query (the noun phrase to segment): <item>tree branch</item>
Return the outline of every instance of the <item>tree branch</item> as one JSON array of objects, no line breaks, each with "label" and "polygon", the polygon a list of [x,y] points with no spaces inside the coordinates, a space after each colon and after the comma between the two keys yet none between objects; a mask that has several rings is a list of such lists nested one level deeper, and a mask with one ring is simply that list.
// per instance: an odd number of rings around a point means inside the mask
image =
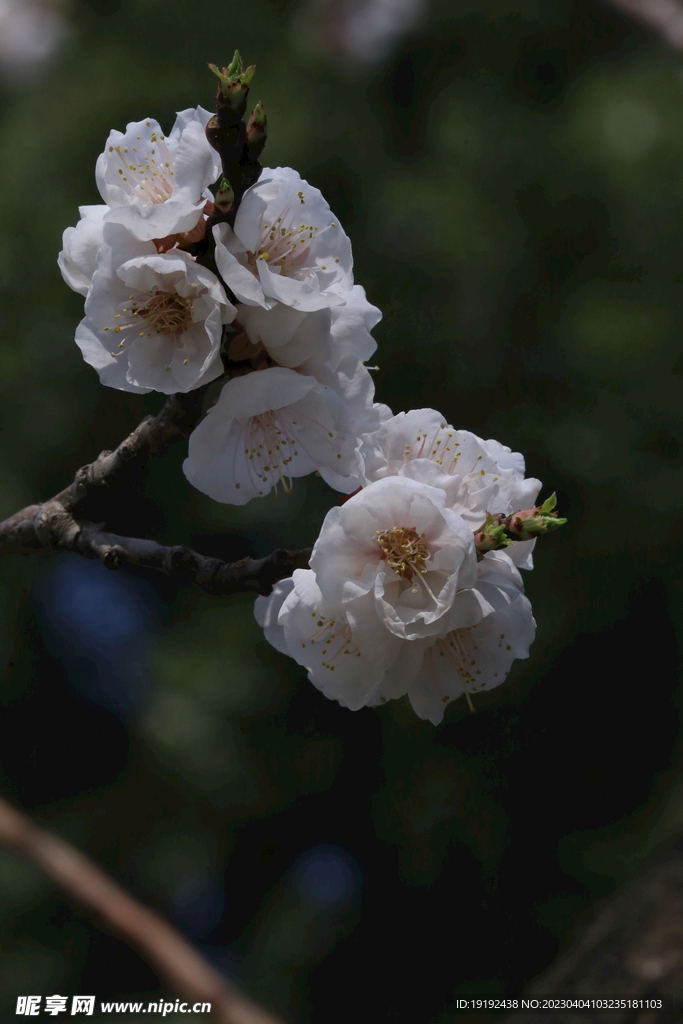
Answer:
[{"label": "tree branch", "polygon": [[148,417],[112,452],[104,452],[91,464],[79,469],[72,484],[44,503],[27,506],[0,524],[0,550],[12,547],[28,550],[46,547],[69,551],[100,560],[108,569],[128,565],[154,569],[196,585],[206,592],[214,595],[241,592],[269,593],[274,583],[292,574],[295,568],[307,568],[310,549],[291,551],[277,550],[259,560],[248,558],[232,563],[202,555],[185,546],[165,546],[150,540],[122,536],[104,531],[103,524],[77,518],[78,514],[101,504],[101,500],[137,476],[147,465],[150,459],[164,450],[174,439],[189,435],[200,416],[205,388],[201,388],[189,394],[171,396],[157,415]]},{"label": "tree branch", "polygon": [[36,524],[44,505],[57,502],[72,514],[81,513],[116,487],[120,487],[126,480],[136,478],[153,457],[163,452],[174,439],[189,436],[201,415],[206,385],[187,394],[171,395],[157,415],[146,417],[114,451],[103,451],[94,462],[78,470],[72,483],[44,504],[27,506],[0,524],[0,549],[10,546],[34,547],[43,545],[36,534]]},{"label": "tree branch", "polygon": [[73,551],[86,557],[99,559],[107,568],[116,569],[123,565],[131,565],[158,570],[183,581],[193,583],[209,594],[222,595],[240,592],[254,592],[268,594],[276,582],[292,574],[295,568],[307,568],[311,549],[296,551],[277,550],[262,559],[245,558],[233,563],[200,554],[183,545],[165,546],[150,540],[126,537],[106,532],[97,524],[87,523],[79,525],[57,505],[44,508],[42,516],[41,529],[50,531],[54,539],[51,546]]},{"label": "tree branch", "polygon": [[[634,878],[625,884],[599,907],[593,921],[579,935],[573,944],[528,991],[533,996],[561,994],[567,996],[642,996],[648,998],[673,995],[676,1020],[683,994],[683,837],[671,849],[655,858]],[[601,1012],[559,1010],[550,1015],[529,1011],[512,1014],[503,1024],[599,1024],[606,1019]],[[627,1009],[609,1012],[610,1024],[668,1024],[672,1018],[669,1009]]]},{"label": "tree branch", "polygon": [[683,8],[677,0],[608,0],[612,5],[621,11],[639,20],[663,38],[666,43],[677,49],[683,49]]},{"label": "tree branch", "polygon": [[213,1019],[223,1024],[283,1024],[280,1020],[251,1001],[217,971],[169,924],[158,914],[137,902],[99,867],[63,839],[37,826],[25,815],[0,797],[0,842],[20,853],[44,871],[53,882],[100,917],[103,924],[135,948],[168,983],[172,990],[190,1001],[211,1003]]},{"label": "tree branch", "polygon": [[54,499],[41,506],[31,506],[35,511],[32,517],[21,521],[18,538],[24,547],[46,547],[74,552],[88,558],[97,559],[107,568],[114,569],[127,565],[155,569],[182,581],[193,583],[209,594],[220,595],[242,592],[270,593],[275,582],[291,575],[295,568],[307,568],[311,549],[288,551],[279,549],[260,559],[245,558],[233,563],[200,554],[183,545],[165,546],[151,540],[127,537],[105,531],[102,525],[89,522],[79,523],[61,503]]}]

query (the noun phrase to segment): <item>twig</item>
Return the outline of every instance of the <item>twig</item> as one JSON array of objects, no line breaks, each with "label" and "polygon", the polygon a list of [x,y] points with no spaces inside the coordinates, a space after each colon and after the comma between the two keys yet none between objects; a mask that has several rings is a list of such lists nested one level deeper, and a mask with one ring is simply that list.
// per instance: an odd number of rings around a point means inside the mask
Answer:
[{"label": "twig", "polygon": [[78,470],[73,483],[45,503],[27,506],[0,524],[0,550],[15,547],[26,551],[44,547],[75,552],[86,557],[99,559],[107,568],[115,569],[126,564],[154,569],[196,585],[206,592],[214,595],[247,592],[269,593],[275,582],[292,574],[295,568],[307,568],[311,549],[296,551],[277,550],[259,560],[247,558],[232,563],[200,554],[183,545],[165,546],[152,540],[121,536],[104,530],[104,524],[85,520],[77,515],[112,494],[140,471],[175,438],[189,435],[200,415],[204,388],[188,394],[171,396],[158,415],[148,417],[112,452],[103,452],[93,463]]},{"label": "twig", "polygon": [[107,568],[116,569],[123,565],[133,565],[158,570],[186,582],[192,582],[206,592],[215,595],[243,592],[269,593],[277,581],[291,575],[295,568],[307,568],[311,549],[293,551],[277,550],[262,559],[245,558],[233,563],[200,554],[183,545],[165,546],[151,540],[126,537],[104,531],[100,525],[91,523],[80,524],[58,503],[54,502],[43,507],[37,523],[38,535],[45,544],[100,560]]},{"label": "twig", "polygon": [[145,468],[152,457],[158,455],[175,439],[188,436],[200,418],[206,386],[187,394],[170,396],[158,414],[146,417],[115,450],[102,452],[94,462],[78,470],[72,483],[45,503],[30,505],[0,523],[0,548],[11,546],[28,547],[41,546],[36,534],[36,522],[45,504],[58,503],[73,514],[84,512],[92,504],[123,484],[127,478],[134,478]]},{"label": "twig", "polygon": [[172,927],[160,915],[137,902],[102,870],[63,839],[36,825],[25,815],[0,797],[0,841],[19,852],[43,870],[57,885],[98,915],[103,924],[137,949],[174,991],[192,1001],[211,1003],[213,1019],[223,1024],[282,1024],[281,1020],[255,1004],[222,976]]},{"label": "twig", "polygon": [[677,0],[608,0],[612,5],[625,13],[638,19],[665,39],[667,43],[678,49],[683,49],[683,8]]},{"label": "twig", "polygon": [[277,550],[260,559],[245,558],[233,563],[203,555],[183,545],[165,546],[152,540],[128,537],[104,531],[102,524],[78,522],[61,503],[53,499],[41,506],[31,506],[35,513],[29,518],[24,518],[15,532],[17,542],[25,548],[47,547],[74,552],[88,558],[97,559],[107,568],[116,569],[126,564],[153,569],[175,577],[183,582],[190,582],[211,595],[222,595],[240,592],[254,592],[268,594],[277,581],[291,575],[296,568],[307,568],[311,548],[293,551]]}]

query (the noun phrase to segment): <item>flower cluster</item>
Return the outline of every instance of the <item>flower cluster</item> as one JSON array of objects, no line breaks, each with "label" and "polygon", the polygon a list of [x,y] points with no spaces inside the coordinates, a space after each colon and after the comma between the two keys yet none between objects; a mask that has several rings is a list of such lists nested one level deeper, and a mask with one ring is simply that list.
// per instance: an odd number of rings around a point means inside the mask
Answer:
[{"label": "flower cluster", "polygon": [[[290,491],[293,478],[316,471],[337,491],[352,496],[328,513],[307,568],[278,583],[270,596],[257,599],[256,614],[270,642],[306,668],[313,683],[325,694],[354,709],[407,694],[418,715],[438,724],[449,701],[502,683],[514,659],[526,657],[535,627],[518,569],[530,567],[534,536],[556,524],[548,505],[532,508],[541,483],[524,477],[524,459],[502,445],[450,427],[434,409],[397,414],[374,401],[374,385],[365,363],[377,348],[370,332],[382,316],[353,281],[351,243],[323,196],[290,168],[262,169],[254,158],[265,142],[265,116],[259,103],[245,128],[241,123],[253,69],[243,70],[238,54],[230,67],[219,71],[218,115],[199,108],[181,111],[168,137],[152,119],[129,124],[124,134],[113,130],[97,163],[97,182],[104,205],[82,207],[78,226],[66,229],[59,264],[66,283],[85,297],[85,315],[76,332],[76,342],[105,385],[127,391],[187,392],[225,376],[223,387],[191,435],[184,473],[195,487],[218,501],[241,505],[276,488]],[[244,140],[242,155],[227,152],[228,139]],[[240,179],[230,184],[226,167]]]},{"label": "flower cluster", "polygon": [[192,484],[218,501],[241,504],[278,486],[290,491],[292,479],[317,471],[334,487],[346,493],[357,488],[354,453],[357,436],[379,424],[371,376],[364,364],[377,347],[369,332],[381,315],[367,300],[363,288],[353,284],[350,242],[322,195],[290,168],[264,169],[258,183],[246,191],[232,227],[222,223],[215,228],[215,259],[222,278],[236,300],[238,332],[229,343],[228,359],[242,366],[224,387],[217,402],[191,436],[184,471]]},{"label": "flower cluster", "polygon": [[503,518],[536,499],[541,482],[524,476],[524,458],[500,444],[448,426],[438,412],[428,409],[398,414],[361,439],[356,452],[361,490],[327,515],[310,559],[310,567],[279,583],[270,596],[256,599],[256,616],[271,643],[307,669],[313,684],[351,710],[407,695],[416,713],[436,724],[442,720],[446,704],[460,696],[495,687],[504,680],[514,659],[526,657],[536,628],[518,569],[530,567],[534,539],[509,543],[483,554],[476,545],[479,529],[491,513]]},{"label": "flower cluster", "polygon": [[168,137],[152,118],[128,124],[125,133],[112,131],[97,162],[96,181],[105,205],[81,207],[78,226],[65,230],[59,264],[66,283],[85,297],[85,315],[76,332],[76,340],[86,361],[96,369],[103,384],[139,394],[153,390],[169,394],[189,391],[222,375],[221,343],[224,324],[234,321],[237,311],[217,276],[197,263],[181,246],[205,233],[207,213],[213,203],[208,187],[220,174],[220,161],[206,140],[205,127],[211,114],[200,108],[180,112]]},{"label": "flower cluster", "polygon": [[[353,281],[351,243],[320,193],[290,168],[264,169],[257,183],[246,191],[231,227],[227,222],[211,223],[215,201],[207,186],[221,177],[220,159],[205,137],[210,113],[199,108],[180,112],[168,138],[151,118],[128,125],[125,133],[112,132],[97,164],[97,183],[106,205],[82,207],[80,224],[65,231],[59,264],[66,283],[85,296],[85,316],[76,332],[76,342],[105,385],[129,391],[187,392],[224,375],[226,363],[232,371],[218,398],[191,436],[184,471],[192,484],[216,500],[240,505],[277,487],[290,491],[292,479],[317,471],[336,489],[347,493],[357,488],[354,449],[358,435],[380,424],[380,408],[374,404],[374,384],[364,363],[377,347],[370,332],[381,316]],[[209,230],[213,236],[213,270],[191,254]]]}]

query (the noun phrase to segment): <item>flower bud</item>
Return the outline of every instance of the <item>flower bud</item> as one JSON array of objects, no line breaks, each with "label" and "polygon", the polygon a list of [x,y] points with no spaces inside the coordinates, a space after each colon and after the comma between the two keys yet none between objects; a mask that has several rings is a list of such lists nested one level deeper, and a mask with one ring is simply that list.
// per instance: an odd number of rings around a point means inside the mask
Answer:
[{"label": "flower bud", "polygon": [[246,135],[246,141],[249,152],[249,156],[253,159],[257,159],[264,148],[267,136],[267,119],[262,101],[258,102],[252,111],[247,124]]},{"label": "flower bud", "polygon": [[249,86],[256,69],[254,64],[244,69],[239,51],[236,50],[232,62],[221,70],[214,64],[209,63],[209,67],[219,80],[219,87],[217,101],[220,106],[226,106],[236,112],[244,108],[249,90]]},{"label": "flower bud", "polygon": [[216,214],[226,215],[232,208],[234,201],[234,191],[229,181],[223,176],[219,182],[217,191],[214,198],[214,210]]},{"label": "flower bud", "polygon": [[567,522],[566,518],[558,518],[557,513],[554,509],[557,502],[556,495],[552,494],[542,505],[535,508],[514,513],[505,519],[505,527],[508,535],[512,540],[521,541],[530,540],[544,533],[550,532]]},{"label": "flower bud", "polygon": [[505,518],[502,514],[495,514],[487,513],[486,521],[479,531],[475,533],[474,538],[477,555],[477,559],[481,560],[487,552],[501,549],[513,542],[507,537]]}]

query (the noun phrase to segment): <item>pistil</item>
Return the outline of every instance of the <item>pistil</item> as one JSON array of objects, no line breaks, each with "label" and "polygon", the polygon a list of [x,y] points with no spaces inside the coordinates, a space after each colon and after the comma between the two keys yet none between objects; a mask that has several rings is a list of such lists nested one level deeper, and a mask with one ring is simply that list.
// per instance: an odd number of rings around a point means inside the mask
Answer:
[{"label": "pistil", "polygon": [[131,311],[133,315],[144,318],[151,329],[158,334],[173,334],[181,332],[187,327],[191,318],[191,310],[192,300],[181,296],[176,292],[158,290],[153,292],[145,299],[144,304],[140,305],[135,301],[131,303]]},{"label": "pistil", "polygon": [[424,534],[419,535],[414,527],[395,527],[389,530],[377,532],[377,541],[382,552],[381,557],[402,579],[411,580],[418,573],[423,574],[428,571],[423,567],[430,554]]}]

